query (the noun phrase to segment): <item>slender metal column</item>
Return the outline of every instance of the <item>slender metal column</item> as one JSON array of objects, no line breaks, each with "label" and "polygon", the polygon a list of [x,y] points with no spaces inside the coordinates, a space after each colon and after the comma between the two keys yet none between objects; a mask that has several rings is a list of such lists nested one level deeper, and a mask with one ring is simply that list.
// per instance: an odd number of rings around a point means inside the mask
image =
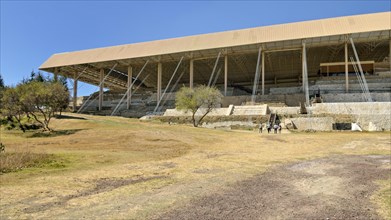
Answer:
[{"label": "slender metal column", "polygon": [[252,95],[251,101],[254,102],[255,102],[255,98],[256,94],[259,81],[259,71],[260,59],[262,51],[262,47],[259,47],[258,56],[257,61],[255,74],[253,86]]},{"label": "slender metal column", "polygon": [[302,89],[304,93],[305,91],[305,73],[304,60],[305,60],[304,53],[304,49],[305,51],[304,47],[304,43],[303,42],[302,53]]},{"label": "slender metal column", "polygon": [[[84,109],[90,106],[92,102],[89,102],[89,101],[94,93],[92,94],[88,97],[86,101],[83,101],[83,104],[82,104],[77,112],[78,113],[79,113]],[[103,79],[104,80],[99,80],[99,82],[98,89],[102,86],[106,79],[111,73],[117,65],[117,63],[113,65],[113,66]],[[95,78],[91,78],[89,79],[96,80],[96,78]],[[95,97],[94,100],[95,100],[100,97],[98,96],[99,97]],[[84,70],[83,71],[84,73]],[[80,78],[80,75],[79,76]]]},{"label": "slender metal column", "polygon": [[306,52],[306,44],[304,40],[302,46],[303,46],[302,51],[303,49],[302,55],[303,73],[303,89],[305,96],[306,101],[306,105],[309,106],[309,96],[308,79],[307,65]]},{"label": "slender metal column", "polygon": [[78,81],[76,77],[76,72],[74,75],[73,90],[73,112],[76,112],[77,102],[77,93],[78,85]]},{"label": "slender metal column", "polygon": [[210,87],[212,82],[215,71],[218,64],[221,53],[221,50],[218,54],[218,55],[215,62],[213,70],[208,83],[208,87]]},{"label": "slender metal column", "polygon": [[132,90],[133,89],[129,88],[132,84],[132,66],[129,65],[128,68],[128,76],[127,85],[128,89],[126,95],[127,93],[127,109],[130,109],[131,103]]},{"label": "slender metal column", "polygon": [[[143,71],[147,65],[149,61],[148,59],[146,62],[139,72],[136,76],[134,81],[132,83],[128,88],[124,95],[123,95],[121,99],[113,111],[112,110],[111,116],[113,116],[117,111],[125,97],[128,93],[129,91],[133,86],[136,80],[138,79],[140,75]],[[143,84],[144,81],[149,75],[140,83],[140,85]],[[137,91],[137,88],[136,89]]]},{"label": "slender metal column", "polygon": [[168,89],[168,88],[170,85],[180,65],[183,59],[183,56],[182,56],[175,69],[169,81],[164,90],[162,95],[161,95],[160,99],[157,100],[157,104],[154,110],[154,112],[156,112],[160,104]]},{"label": "slender metal column", "polygon": [[225,63],[224,70],[224,96],[227,96],[227,92],[228,78],[228,57],[229,56],[225,55],[224,60],[224,65]]},{"label": "slender metal column", "polygon": [[345,82],[346,80],[345,86],[345,90],[347,94],[349,91],[349,84],[348,69],[348,44],[346,40],[345,42]]},{"label": "slender metal column", "polygon": [[100,112],[102,110],[103,102],[103,94],[104,82],[103,84],[104,76],[104,69],[100,69],[100,78],[99,93],[99,102],[98,107]]},{"label": "slender metal column", "polygon": [[266,53],[262,52],[262,69],[261,67],[262,75],[262,95],[266,94],[265,93],[265,54]]},{"label": "slender metal column", "polygon": [[159,62],[158,65],[157,81],[157,99],[156,101],[160,100],[161,95],[161,91],[162,75],[162,63]]},{"label": "slender metal column", "polygon": [[190,77],[189,86],[191,90],[193,87],[194,79],[193,81],[194,75],[194,61],[192,58],[190,61]]},{"label": "slender metal column", "polygon": [[365,92],[367,93],[368,97],[368,102],[372,102],[373,101],[371,96],[370,93],[365,77],[363,71],[359,57],[352,38],[350,38],[350,40],[354,54],[356,58],[357,65],[361,76],[362,81],[366,91]]},{"label": "slender metal column", "polygon": [[[389,46],[389,57],[390,69],[390,73],[391,71],[391,39],[390,37]],[[391,35],[391,30],[390,33]]]},{"label": "slender metal column", "polygon": [[58,71],[59,73],[58,68],[55,68],[54,73],[54,81],[57,82],[58,80]]}]

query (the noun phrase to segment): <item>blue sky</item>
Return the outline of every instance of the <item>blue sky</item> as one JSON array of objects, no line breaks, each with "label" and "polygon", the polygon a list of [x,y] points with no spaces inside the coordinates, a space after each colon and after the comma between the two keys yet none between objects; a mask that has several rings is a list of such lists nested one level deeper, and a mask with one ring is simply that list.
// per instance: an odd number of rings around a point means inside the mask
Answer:
[{"label": "blue sky", "polygon": [[[50,56],[55,53],[132,43],[176,37],[260,26],[317,19],[350,15],[390,11],[391,5],[389,0],[378,1],[374,0],[364,1],[359,0],[319,1],[188,1],[14,1],[7,1],[1,0],[1,6],[1,46],[0,72],[7,85],[14,85],[29,75],[32,70],[36,70]],[[81,84],[78,95],[87,95],[92,92],[96,91],[96,87]]]}]

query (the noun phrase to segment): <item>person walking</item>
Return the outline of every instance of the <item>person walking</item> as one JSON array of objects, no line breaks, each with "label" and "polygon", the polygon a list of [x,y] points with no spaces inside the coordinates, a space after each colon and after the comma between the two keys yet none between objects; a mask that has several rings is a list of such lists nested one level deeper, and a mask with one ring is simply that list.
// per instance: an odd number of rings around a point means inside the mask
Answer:
[{"label": "person walking", "polygon": [[269,121],[266,126],[268,132],[269,134],[271,130],[271,126]]},{"label": "person walking", "polygon": [[262,133],[263,130],[263,126],[261,122],[259,125],[259,133]]},{"label": "person walking", "polygon": [[282,127],[280,123],[278,126],[279,126],[278,130],[281,135],[281,133]]},{"label": "person walking", "polygon": [[274,133],[277,134],[277,130],[279,126],[276,124],[275,123],[273,127],[274,129]]}]

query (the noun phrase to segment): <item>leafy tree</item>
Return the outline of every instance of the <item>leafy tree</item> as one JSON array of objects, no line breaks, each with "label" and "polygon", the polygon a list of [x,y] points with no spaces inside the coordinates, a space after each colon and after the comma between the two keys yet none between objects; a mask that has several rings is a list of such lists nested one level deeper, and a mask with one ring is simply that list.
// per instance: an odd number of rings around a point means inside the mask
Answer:
[{"label": "leafy tree", "polygon": [[2,99],[5,88],[4,81],[1,74],[0,75],[0,110],[2,105],[1,99]]},{"label": "leafy tree", "polygon": [[5,86],[4,81],[1,74],[0,75],[0,89],[4,88]]},{"label": "leafy tree", "polygon": [[25,109],[24,111],[21,101],[20,103],[20,95],[17,90],[16,88],[12,87],[4,90],[3,96],[1,102],[2,103],[1,110],[1,114],[9,119],[7,120],[10,121],[14,123],[16,121],[20,129],[24,132],[25,132],[25,130],[24,126],[21,122],[25,113]]},{"label": "leafy tree", "polygon": [[34,70],[32,70],[30,74],[30,77],[26,79],[26,78],[23,79],[21,83],[24,84],[26,84],[34,81],[37,82],[43,82],[50,81],[50,78],[49,77],[45,77],[42,72],[38,71],[39,72],[34,72]]},{"label": "leafy tree", "polygon": [[61,111],[69,102],[69,94],[68,92],[61,83],[51,82],[46,82],[32,81],[27,83],[23,83],[14,88],[7,89],[3,96],[2,101],[4,104],[2,112],[5,116],[14,118],[18,121],[19,125],[23,127],[21,120],[24,113],[28,118],[32,117],[37,122],[42,125],[43,129],[47,131],[53,130],[49,126],[50,120],[55,114],[57,112]]},{"label": "leafy tree", "polygon": [[[200,86],[193,89],[187,87],[183,87],[177,92],[176,97],[176,108],[180,110],[184,110],[186,112],[192,112],[192,117],[193,127],[197,127],[208,113],[209,113],[220,104],[222,95],[218,89],[214,87]],[[197,121],[195,115],[198,110],[202,111],[202,115]]]},{"label": "leafy tree", "polygon": [[[33,69],[31,73],[30,72],[30,77],[26,79],[25,77],[22,81],[22,84],[25,84],[31,82],[56,82],[55,78],[48,75],[46,77],[45,74],[40,71],[36,72]],[[64,87],[68,89],[67,77],[63,76],[59,76],[58,79],[58,80]]]}]

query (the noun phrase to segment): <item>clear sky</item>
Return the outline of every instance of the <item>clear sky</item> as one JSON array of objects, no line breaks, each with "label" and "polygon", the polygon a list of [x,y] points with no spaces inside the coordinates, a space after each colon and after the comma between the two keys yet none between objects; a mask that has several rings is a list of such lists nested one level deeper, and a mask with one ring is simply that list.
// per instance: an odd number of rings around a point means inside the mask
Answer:
[{"label": "clear sky", "polygon": [[[1,47],[0,72],[5,81],[6,85],[14,85],[29,75],[32,70],[37,70],[40,65],[54,53],[67,52],[85,49],[148,41],[176,37],[222,31],[284,23],[350,15],[390,11],[391,5],[390,0],[350,0],[322,1],[318,0],[308,1],[174,1],[34,1],[1,0]],[[87,95],[92,92],[96,91],[96,87],[82,84],[79,89],[79,95]]]}]

